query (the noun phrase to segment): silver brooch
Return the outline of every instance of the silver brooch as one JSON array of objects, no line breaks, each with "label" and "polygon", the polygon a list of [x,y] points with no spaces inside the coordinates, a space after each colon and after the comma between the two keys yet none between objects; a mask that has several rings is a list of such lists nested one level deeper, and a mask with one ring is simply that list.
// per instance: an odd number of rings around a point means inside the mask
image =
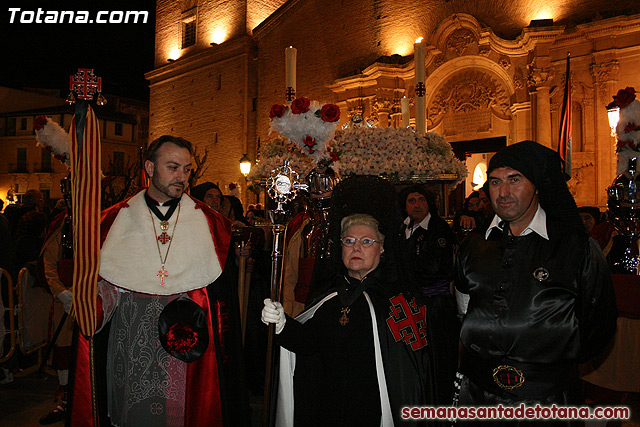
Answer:
[{"label": "silver brooch", "polygon": [[539,281],[541,282],[547,280],[549,276],[549,272],[543,267],[538,267],[533,273],[534,278]]}]

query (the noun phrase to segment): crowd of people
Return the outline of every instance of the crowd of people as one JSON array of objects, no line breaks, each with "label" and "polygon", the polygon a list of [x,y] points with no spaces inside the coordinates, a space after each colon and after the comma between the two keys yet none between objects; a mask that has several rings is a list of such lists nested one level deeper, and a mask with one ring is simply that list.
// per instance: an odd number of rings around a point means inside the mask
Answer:
[{"label": "crowd of people", "polygon": [[[39,191],[25,192],[21,204],[8,205],[0,216],[0,266],[13,274],[26,265],[43,270],[39,278],[53,296],[54,325],[68,318],[64,333],[56,342],[53,361],[61,387],[60,405],[40,420],[45,425],[65,419],[72,425],[93,425],[92,396],[97,396],[97,413],[103,425],[163,425],[250,426],[249,396],[263,394],[268,329],[262,323],[273,324],[280,353],[276,426],[391,426],[403,423],[404,407],[461,405],[476,406],[531,404],[580,405],[581,399],[577,365],[604,350],[615,329],[617,310],[605,253],[615,252],[615,230],[597,208],[576,206],[563,178],[557,153],[529,140],[505,148],[491,158],[484,187],[469,194],[450,224],[440,217],[434,195],[422,185],[406,186],[399,191],[382,177],[357,176],[339,180],[330,172],[301,204],[305,206],[286,226],[282,301],[270,300],[271,246],[263,205],[250,205],[245,213],[241,201],[212,182],[201,183],[186,193],[193,151],[189,140],[165,135],[150,144],[144,164],[150,187],[102,212],[98,331],[90,344],[95,346],[96,385],[89,379],[89,341],[75,330],[70,312],[73,290],[64,261],[73,257],[65,243],[66,203],[49,212]],[[9,381],[15,363],[4,364],[1,381]],[[247,280],[247,294],[238,293],[238,283]]]}]

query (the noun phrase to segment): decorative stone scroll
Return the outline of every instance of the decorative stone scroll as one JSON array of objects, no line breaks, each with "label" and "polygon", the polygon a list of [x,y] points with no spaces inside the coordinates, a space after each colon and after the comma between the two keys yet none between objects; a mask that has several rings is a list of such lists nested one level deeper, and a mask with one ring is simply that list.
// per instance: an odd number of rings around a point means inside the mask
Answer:
[{"label": "decorative stone scroll", "polygon": [[471,30],[467,29],[461,29],[453,32],[447,39],[446,44],[447,52],[450,52],[456,56],[461,56],[467,49],[470,45],[477,42],[476,36]]},{"label": "decorative stone scroll", "polygon": [[477,70],[466,70],[458,73],[450,77],[446,84],[441,87],[430,102],[429,115],[432,123],[438,123],[445,117],[449,117],[445,124],[446,129],[447,123],[451,126],[450,131],[459,126],[457,115],[466,116],[468,121],[473,113],[485,112],[488,114],[477,114],[473,120],[473,126],[478,131],[484,131],[489,130],[491,109],[504,117],[509,116],[509,100],[505,88],[489,75]]}]

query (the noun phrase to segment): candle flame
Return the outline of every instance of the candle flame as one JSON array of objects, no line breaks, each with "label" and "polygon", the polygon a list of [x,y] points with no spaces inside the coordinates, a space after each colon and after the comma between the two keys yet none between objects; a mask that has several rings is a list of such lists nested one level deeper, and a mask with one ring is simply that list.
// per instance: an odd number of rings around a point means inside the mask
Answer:
[{"label": "candle flame", "polygon": [[416,39],[415,41],[416,45],[417,43],[421,43],[423,39],[423,37],[420,37]]}]

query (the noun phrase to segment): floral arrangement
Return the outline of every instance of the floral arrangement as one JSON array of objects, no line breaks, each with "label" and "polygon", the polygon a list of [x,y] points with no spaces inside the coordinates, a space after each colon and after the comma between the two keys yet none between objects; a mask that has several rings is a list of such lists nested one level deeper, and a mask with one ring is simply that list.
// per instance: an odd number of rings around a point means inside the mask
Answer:
[{"label": "floral arrangement", "polygon": [[252,168],[247,178],[250,180],[259,180],[270,176],[271,171],[279,167],[283,166],[285,160],[288,160],[291,168],[297,172],[300,176],[306,176],[316,165],[310,156],[305,155],[297,145],[289,143],[281,137],[276,137],[261,147],[260,160]]},{"label": "floral arrangement", "polygon": [[70,144],[69,137],[66,131],[60,127],[61,126],[50,118],[43,116],[37,116],[34,120],[33,126],[35,130],[37,142],[37,146],[42,146],[45,150],[50,151],[53,156],[68,166],[70,166]]},{"label": "floral arrangement", "polygon": [[363,174],[378,175],[397,182],[416,180],[442,179],[443,175],[452,174],[457,184],[467,176],[466,166],[454,156],[450,144],[441,136],[430,131],[425,136],[421,136],[409,128],[378,127],[372,128],[360,126],[348,128],[337,133],[335,137],[336,143],[332,149],[340,153],[339,169],[342,175]]},{"label": "floral arrangement", "polygon": [[634,87],[627,87],[624,89],[620,89],[614,98],[614,102],[619,108],[620,115],[616,130],[618,161],[617,172],[621,173],[625,171],[627,167],[629,159],[637,157],[640,150],[640,102],[636,98]]},{"label": "floral arrangement", "polygon": [[327,164],[331,162],[331,156],[327,148],[328,142],[333,138],[340,116],[340,110],[338,106],[333,104],[320,105],[318,101],[312,101],[308,98],[302,97],[294,100],[290,108],[281,104],[272,105],[269,115],[271,122],[271,131],[276,131],[296,144],[302,152],[309,156],[318,164]]}]

